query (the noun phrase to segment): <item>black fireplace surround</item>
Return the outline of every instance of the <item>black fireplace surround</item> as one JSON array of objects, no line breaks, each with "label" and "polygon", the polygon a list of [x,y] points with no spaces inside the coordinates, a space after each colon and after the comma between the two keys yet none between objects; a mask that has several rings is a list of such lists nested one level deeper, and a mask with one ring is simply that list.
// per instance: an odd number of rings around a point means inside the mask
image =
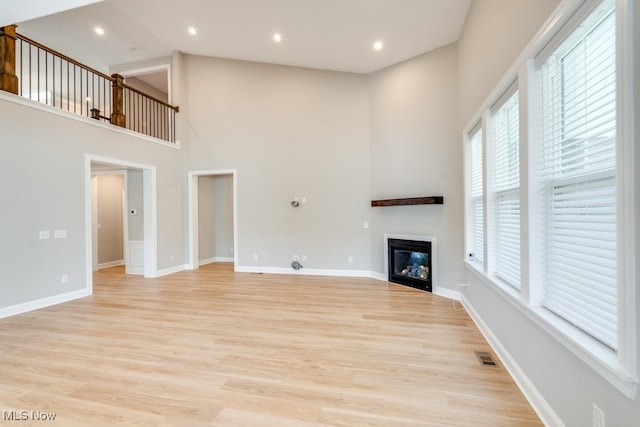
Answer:
[{"label": "black fireplace surround", "polygon": [[388,238],[388,281],[427,291],[432,293],[432,279],[431,242]]}]

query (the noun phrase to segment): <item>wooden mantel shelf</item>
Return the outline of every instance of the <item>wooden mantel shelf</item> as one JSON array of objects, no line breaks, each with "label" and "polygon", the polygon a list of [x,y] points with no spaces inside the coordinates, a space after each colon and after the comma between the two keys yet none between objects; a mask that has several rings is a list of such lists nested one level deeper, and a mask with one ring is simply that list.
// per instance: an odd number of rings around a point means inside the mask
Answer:
[{"label": "wooden mantel shelf", "polygon": [[371,207],[394,206],[417,205],[432,204],[443,204],[443,196],[430,196],[426,197],[404,198],[395,199],[377,200],[371,201]]}]

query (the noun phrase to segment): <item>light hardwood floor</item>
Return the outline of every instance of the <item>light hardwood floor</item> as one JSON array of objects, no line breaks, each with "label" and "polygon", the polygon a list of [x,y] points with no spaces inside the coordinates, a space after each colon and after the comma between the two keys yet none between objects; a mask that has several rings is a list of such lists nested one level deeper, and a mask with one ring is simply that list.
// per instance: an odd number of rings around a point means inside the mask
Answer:
[{"label": "light hardwood floor", "polygon": [[[212,264],[193,272],[183,272],[154,280],[125,275],[122,267],[103,270],[94,275],[94,296],[0,320],[0,409],[5,417],[27,415],[29,420],[18,423],[0,419],[0,425],[127,426],[538,426],[542,424],[504,368],[481,367],[473,351],[492,351],[464,310],[449,300],[406,287],[368,279],[233,273],[231,264]],[[32,420],[32,411],[55,412],[55,423]]]}]

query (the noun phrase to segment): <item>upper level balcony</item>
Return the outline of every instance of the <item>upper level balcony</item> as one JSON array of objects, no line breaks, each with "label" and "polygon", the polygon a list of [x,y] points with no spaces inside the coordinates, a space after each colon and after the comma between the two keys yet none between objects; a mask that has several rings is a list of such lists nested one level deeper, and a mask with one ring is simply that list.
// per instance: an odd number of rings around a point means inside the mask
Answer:
[{"label": "upper level balcony", "polygon": [[145,93],[125,83],[124,77],[118,74],[108,75],[94,69],[24,36],[17,33],[15,25],[0,27],[0,89],[40,103],[105,122],[172,143],[176,142],[175,118],[179,108]]}]

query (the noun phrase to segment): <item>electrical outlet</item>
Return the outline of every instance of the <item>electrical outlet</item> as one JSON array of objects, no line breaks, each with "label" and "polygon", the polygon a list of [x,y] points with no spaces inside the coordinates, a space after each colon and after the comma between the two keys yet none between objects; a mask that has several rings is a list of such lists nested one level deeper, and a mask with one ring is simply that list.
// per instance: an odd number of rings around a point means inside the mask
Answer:
[{"label": "electrical outlet", "polygon": [[293,255],[293,261],[299,261],[300,259],[299,255]]},{"label": "electrical outlet", "polygon": [[258,260],[258,254],[254,254],[253,256],[253,260],[256,261]]},{"label": "electrical outlet", "polygon": [[303,255],[302,257],[302,261],[305,262],[306,262],[308,258],[307,255]]},{"label": "electrical outlet", "polygon": [[593,427],[605,427],[605,416],[603,411],[594,403],[593,404]]},{"label": "electrical outlet", "polygon": [[353,256],[348,256],[348,261],[349,263],[353,263]]},{"label": "electrical outlet", "polygon": [[61,284],[65,284],[68,283],[69,279],[67,274],[65,274],[61,276]]}]

